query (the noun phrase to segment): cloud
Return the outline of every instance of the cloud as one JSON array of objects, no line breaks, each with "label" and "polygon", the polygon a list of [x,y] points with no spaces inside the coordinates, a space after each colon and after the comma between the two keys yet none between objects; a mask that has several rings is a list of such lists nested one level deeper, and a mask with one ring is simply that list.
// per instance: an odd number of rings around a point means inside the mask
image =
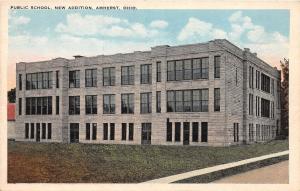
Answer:
[{"label": "cloud", "polygon": [[95,36],[100,35],[106,37],[120,37],[143,38],[150,38],[155,36],[159,34],[158,28],[159,30],[162,25],[166,23],[158,22],[154,22],[154,28],[146,28],[143,24],[139,23],[130,23],[128,20],[115,17],[106,16],[102,15],[87,15],[83,16],[80,14],[76,13],[74,14],[69,14],[66,19],[66,23],[60,23],[56,26],[55,30],[56,32],[70,34],[80,36]]},{"label": "cloud", "polygon": [[227,37],[227,33],[224,30],[214,27],[212,23],[206,22],[193,17],[190,17],[187,23],[180,32],[177,38],[180,41],[184,41],[190,39],[197,39],[199,40],[205,38],[225,38]]},{"label": "cloud", "polygon": [[150,24],[150,27],[154,28],[163,29],[167,27],[168,26],[168,22],[167,22],[163,20],[154,20],[156,21],[152,21]]}]

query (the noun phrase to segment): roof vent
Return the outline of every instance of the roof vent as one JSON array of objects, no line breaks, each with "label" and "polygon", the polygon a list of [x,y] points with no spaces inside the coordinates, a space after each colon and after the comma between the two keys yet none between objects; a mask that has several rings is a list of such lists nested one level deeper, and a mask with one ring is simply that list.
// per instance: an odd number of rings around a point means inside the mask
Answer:
[{"label": "roof vent", "polygon": [[84,56],[79,55],[75,55],[73,56],[75,59],[80,58]]}]

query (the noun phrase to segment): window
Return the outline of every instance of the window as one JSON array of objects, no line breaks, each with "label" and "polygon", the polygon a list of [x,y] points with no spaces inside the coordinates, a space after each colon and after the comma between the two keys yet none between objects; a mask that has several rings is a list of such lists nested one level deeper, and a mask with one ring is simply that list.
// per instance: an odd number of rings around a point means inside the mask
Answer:
[{"label": "window", "polygon": [[31,123],[30,136],[31,139],[35,138],[34,137],[35,130],[34,129],[34,123]]},{"label": "window", "polygon": [[215,56],[214,59],[214,78],[220,78],[220,56]]},{"label": "window", "polygon": [[171,91],[167,91],[167,112],[207,112],[208,110],[208,89],[200,89],[196,90],[183,90]]},{"label": "window", "polygon": [[37,73],[32,73],[26,74],[26,90],[39,89],[51,89],[52,87],[52,72],[41,72]]},{"label": "window", "polygon": [[249,115],[253,115],[253,94],[249,94]]},{"label": "window", "polygon": [[167,127],[166,131],[167,129],[166,137],[166,141],[171,142],[172,142],[172,122],[169,122],[169,119],[167,119]]},{"label": "window", "polygon": [[121,84],[124,85],[134,85],[134,66],[125,66],[121,67]]},{"label": "window", "polygon": [[85,105],[86,109],[86,114],[97,114],[97,96],[95,95],[89,95],[85,96],[85,101],[86,107]]},{"label": "window", "polygon": [[72,115],[79,115],[80,113],[80,96],[69,96],[69,114]]},{"label": "window", "polygon": [[96,140],[97,138],[97,123],[92,123],[92,140]]},{"label": "window", "polygon": [[261,98],[261,115],[262,117],[266,117],[269,118],[270,116],[270,101],[265,99]]},{"label": "window", "polygon": [[115,123],[110,123],[110,140],[114,140],[115,136]]},{"label": "window", "polygon": [[103,95],[103,113],[106,114],[114,114],[115,112],[115,95],[114,95],[106,94],[108,95]]},{"label": "window", "polygon": [[208,79],[208,71],[209,59],[207,58],[202,58],[201,61],[201,79]]},{"label": "window", "polygon": [[180,142],[181,134],[181,123],[179,122],[175,122],[175,142]]},{"label": "window", "polygon": [[19,106],[18,108],[19,112],[18,110],[20,116],[21,114],[22,116],[22,98],[19,98],[18,105]]},{"label": "window", "polygon": [[52,124],[50,123],[48,123],[48,139],[51,139],[52,137]]},{"label": "window", "polygon": [[121,94],[121,113],[124,114],[130,114],[134,113],[134,94]]},{"label": "window", "polygon": [[122,133],[121,140],[126,140],[126,134],[127,126],[126,128],[127,124],[126,123],[122,123]]},{"label": "window", "polygon": [[110,67],[108,68],[103,68],[103,86],[114,86],[115,84],[115,69],[114,67]]},{"label": "window", "polygon": [[88,87],[97,87],[97,69],[86,69],[85,72],[85,86]]},{"label": "window", "polygon": [[157,82],[161,82],[161,62],[159,61],[157,62],[156,63],[156,80]]},{"label": "window", "polygon": [[190,59],[182,61],[184,62],[183,65],[183,79],[186,80],[191,80],[192,78],[192,60]]},{"label": "window", "polygon": [[46,97],[27,97],[26,100],[26,115],[41,115],[39,114],[46,115],[51,115],[52,113],[52,97],[50,96]]},{"label": "window", "polygon": [[22,90],[22,74],[19,74],[19,90]]},{"label": "window", "polygon": [[161,93],[162,92],[158,91],[156,93],[156,111],[157,113],[161,113]]},{"label": "window", "polygon": [[46,139],[46,123],[42,123],[42,139]]},{"label": "window", "polygon": [[201,122],[201,142],[207,142],[208,138],[208,123],[206,122]]},{"label": "window", "polygon": [[257,71],[256,69],[256,88],[259,89],[260,89],[260,71]]},{"label": "window", "polygon": [[214,111],[220,111],[220,88],[215,88],[214,91]]},{"label": "window", "polygon": [[56,88],[59,88],[59,71],[56,71]]},{"label": "window", "polygon": [[48,97],[48,114],[52,114],[52,97],[50,97],[52,96]]},{"label": "window", "polygon": [[235,83],[237,87],[238,85],[238,70],[236,66],[235,70],[236,68],[235,75]]},{"label": "window", "polygon": [[234,123],[234,142],[239,142],[239,123]]},{"label": "window", "polygon": [[90,123],[86,123],[86,140],[90,140]]},{"label": "window", "polygon": [[141,96],[141,104],[140,108],[141,106],[140,112],[143,113],[151,113],[152,111],[152,106],[151,108],[152,100],[151,102],[152,98],[152,93],[150,92],[146,93],[142,93],[140,94]]},{"label": "window", "polygon": [[256,96],[256,116],[259,116],[260,114],[260,97]]},{"label": "window", "polygon": [[134,136],[134,124],[133,123],[129,123],[129,141],[132,141]]},{"label": "window", "polygon": [[199,135],[199,123],[197,122],[193,122],[192,125],[192,142],[198,142],[199,138],[198,139]]},{"label": "window", "polygon": [[39,73],[33,73],[31,77],[32,80],[31,85],[31,89],[37,89],[37,74]]},{"label": "window", "polygon": [[271,94],[274,95],[274,79],[271,79]]},{"label": "window", "polygon": [[259,141],[260,141],[260,135],[261,137],[260,132],[260,124],[256,124],[256,140]]},{"label": "window", "polygon": [[168,61],[167,64],[167,81],[174,81],[175,79],[175,61]]},{"label": "window", "polygon": [[251,143],[254,139],[254,131],[253,124],[249,124],[249,140]]},{"label": "window", "polygon": [[103,140],[108,140],[108,123],[104,123],[103,126]]},{"label": "window", "polygon": [[249,66],[249,88],[253,88],[253,67],[251,66]]},{"label": "window", "polygon": [[150,64],[144,64],[146,65],[141,65],[140,68],[140,76],[141,84],[151,84],[152,82],[152,65]]},{"label": "window", "polygon": [[29,137],[29,123],[25,123],[25,139],[28,139]]},{"label": "window", "polygon": [[80,86],[80,71],[78,70],[74,70],[76,71],[69,71],[69,88],[79,88]]},{"label": "window", "polygon": [[56,96],[56,115],[59,115],[59,96]]},{"label": "window", "polygon": [[270,93],[270,77],[266,75],[263,73],[261,73],[261,90],[265,92]]}]

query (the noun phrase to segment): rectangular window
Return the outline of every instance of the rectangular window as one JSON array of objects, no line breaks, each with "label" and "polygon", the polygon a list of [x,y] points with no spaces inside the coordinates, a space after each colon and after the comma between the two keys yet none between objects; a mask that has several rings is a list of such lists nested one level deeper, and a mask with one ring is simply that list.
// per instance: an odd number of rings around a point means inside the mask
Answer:
[{"label": "rectangular window", "polygon": [[214,59],[214,78],[220,78],[220,56],[215,56]]},{"label": "rectangular window", "polygon": [[134,124],[133,123],[129,123],[129,141],[132,141],[134,136]]},{"label": "rectangular window", "polygon": [[25,139],[28,139],[29,137],[29,123],[25,123]]},{"label": "rectangular window", "polygon": [[115,123],[110,123],[110,140],[114,140],[115,138]]},{"label": "rectangular window", "polygon": [[48,96],[48,114],[52,114],[52,96]]},{"label": "rectangular window", "polygon": [[72,115],[79,115],[80,113],[80,96],[69,96],[69,114]]},{"label": "rectangular window", "polygon": [[274,79],[271,79],[271,94],[274,95]]},{"label": "rectangular window", "polygon": [[126,140],[126,136],[127,126],[126,127],[127,124],[126,123],[122,123],[122,133],[121,140]]},{"label": "rectangular window", "polygon": [[59,115],[59,96],[56,96],[56,115]]},{"label": "rectangular window", "polygon": [[31,98],[28,98],[27,96],[26,101],[26,115],[30,115],[31,113]]},{"label": "rectangular window", "polygon": [[134,85],[134,66],[125,66],[121,67],[121,84],[124,85]]},{"label": "rectangular window", "polygon": [[259,141],[260,141],[260,125],[258,124],[256,124],[256,140]]},{"label": "rectangular window", "polygon": [[48,123],[48,139],[51,139],[52,137],[52,124],[50,123]]},{"label": "rectangular window", "polygon": [[31,88],[31,76],[33,75],[29,74],[26,74],[26,90],[30,90]]},{"label": "rectangular window", "polygon": [[56,88],[59,88],[59,71],[56,71]]},{"label": "rectangular window", "polygon": [[42,123],[42,139],[46,139],[46,123]]},{"label": "rectangular window", "polygon": [[156,93],[156,111],[157,113],[161,113],[161,93],[162,92],[158,91]]},{"label": "rectangular window", "polygon": [[151,102],[152,98],[152,93],[150,92],[146,93],[142,93],[140,94],[141,96],[141,101],[140,112],[143,113],[151,113],[152,111],[152,100]]},{"label": "rectangular window", "polygon": [[253,124],[249,124],[249,140],[251,143],[254,139],[253,133],[254,134]]},{"label": "rectangular window", "polygon": [[26,115],[41,115],[39,114],[47,115],[51,115],[52,113],[52,97],[50,96],[46,97],[30,97],[26,98]]},{"label": "rectangular window", "polygon": [[208,140],[208,123],[206,122],[201,122],[201,142],[207,142]]},{"label": "rectangular window", "polygon": [[18,107],[19,105],[18,110],[20,111],[18,111],[20,116],[21,114],[22,116],[22,98],[19,98]]},{"label": "rectangular window", "polygon": [[270,93],[270,77],[266,75],[263,73],[261,73],[261,90],[265,92]]},{"label": "rectangular window", "polygon": [[179,122],[175,122],[175,142],[180,142],[181,136],[181,123]]},{"label": "rectangular window", "polygon": [[166,141],[171,142],[172,142],[172,122],[169,122],[169,120],[167,120],[167,130],[166,137]]},{"label": "rectangular window", "polygon": [[214,111],[220,111],[220,88],[215,88],[214,91]]},{"label": "rectangular window", "polygon": [[130,114],[134,113],[134,94],[121,94],[121,113],[124,114]]},{"label": "rectangular window", "polygon": [[52,72],[38,72],[40,73],[36,73],[26,74],[26,90],[37,89],[51,89],[52,87]]},{"label": "rectangular window", "polygon": [[108,123],[104,123],[103,126],[103,140],[108,140]]},{"label": "rectangular window", "polygon": [[103,86],[114,86],[115,84],[115,69],[114,67],[110,67],[108,68],[103,68]]},{"label": "rectangular window", "polygon": [[249,94],[249,115],[253,115],[253,94]]},{"label": "rectangular window", "polygon": [[32,79],[31,84],[31,89],[37,89],[37,74],[39,73],[33,73],[31,77],[31,81]]},{"label": "rectangular window", "polygon": [[34,123],[31,123],[30,136],[31,139],[35,138],[34,137],[35,131],[34,127]]},{"label": "rectangular window", "polygon": [[175,61],[175,80],[177,81],[181,81],[183,78],[183,60],[177,60],[179,61]]},{"label": "rectangular window", "polygon": [[270,116],[270,101],[265,99],[261,98],[261,115],[262,117],[266,117],[269,118]]},{"label": "rectangular window", "polygon": [[167,64],[167,81],[174,81],[175,79],[175,61],[168,61]]},{"label": "rectangular window", "polygon": [[157,62],[156,63],[156,80],[157,82],[161,82],[161,62],[159,61]]},{"label": "rectangular window", "polygon": [[37,100],[37,108],[36,112],[37,110],[37,115],[43,114],[42,113],[42,107],[43,97],[38,97]]},{"label": "rectangular window", "polygon": [[260,89],[260,78],[261,74],[260,76],[260,71],[257,71],[256,69],[256,88],[259,89]]},{"label": "rectangular window", "polygon": [[22,88],[22,74],[19,74],[19,89],[21,92]]},{"label": "rectangular window", "polygon": [[[36,115],[36,108],[37,102],[36,104],[37,98],[36,97],[32,97],[31,100],[31,115]],[[45,113],[44,111],[43,114],[47,114],[47,101],[46,97],[42,97],[45,99],[46,103],[45,102],[46,109]]]},{"label": "rectangular window", "polygon": [[253,88],[253,76],[254,76],[253,72],[254,70],[252,66],[249,66],[249,88]]},{"label": "rectangular window", "polygon": [[140,83],[143,84],[151,84],[152,82],[152,65],[150,64],[144,64],[146,65],[141,65],[140,68]]},{"label": "rectangular window", "polygon": [[97,87],[97,69],[86,69],[85,72],[85,86],[88,87]]},{"label": "rectangular window", "polygon": [[86,114],[97,114],[97,96],[95,95],[86,95],[85,98],[85,102],[86,106],[85,104],[86,110]]},{"label": "rectangular window", "polygon": [[192,110],[192,91],[190,90],[186,90],[184,91],[183,92],[183,112],[191,112]]},{"label": "rectangular window", "polygon": [[92,123],[92,140],[96,140],[97,138],[97,123]]},{"label": "rectangular window", "polygon": [[80,70],[77,70],[73,71],[69,71],[69,88],[79,88],[80,86]]},{"label": "rectangular window", "polygon": [[86,123],[86,140],[90,140],[90,123]]},{"label": "rectangular window", "polygon": [[103,95],[103,113],[106,114],[114,114],[115,112],[115,95],[107,94],[108,95]]},{"label": "rectangular window", "polygon": [[234,142],[239,142],[239,123],[234,123]]},{"label": "rectangular window", "polygon": [[183,65],[183,79],[186,80],[191,80],[192,78],[192,61],[191,59],[188,59],[183,61],[184,62]]},{"label": "rectangular window", "polygon": [[192,125],[192,142],[198,142],[199,138],[198,139],[199,135],[199,123],[197,122],[193,122]]}]

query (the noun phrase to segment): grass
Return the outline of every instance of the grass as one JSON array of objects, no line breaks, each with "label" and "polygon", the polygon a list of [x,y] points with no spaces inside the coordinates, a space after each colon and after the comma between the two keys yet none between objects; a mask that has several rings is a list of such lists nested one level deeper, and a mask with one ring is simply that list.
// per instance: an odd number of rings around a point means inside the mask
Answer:
[{"label": "grass", "polygon": [[51,143],[45,144],[41,143],[13,142],[8,142],[8,183],[15,183],[95,183],[136,183],[171,175],[212,166],[259,156],[272,153],[288,150],[288,140],[278,140],[265,143],[260,143],[251,145],[247,145],[226,147],[203,147],[181,146],[157,146],[151,145],[147,146],[139,145],[115,145],[93,144],[73,144]]}]

